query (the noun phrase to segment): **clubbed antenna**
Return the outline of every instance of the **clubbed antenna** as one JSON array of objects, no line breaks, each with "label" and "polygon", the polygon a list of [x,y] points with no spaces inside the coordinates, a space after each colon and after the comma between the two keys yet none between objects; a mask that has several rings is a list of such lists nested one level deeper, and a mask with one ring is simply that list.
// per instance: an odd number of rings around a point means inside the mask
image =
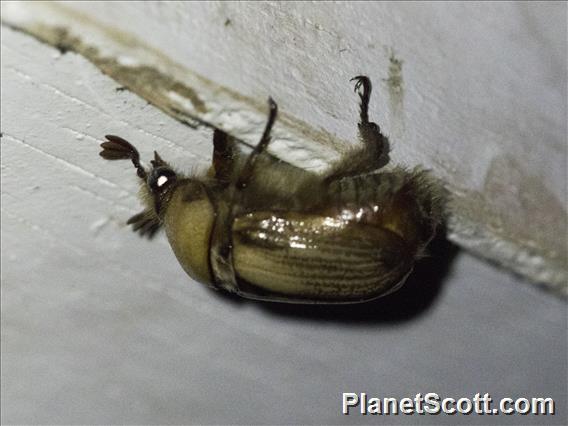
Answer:
[{"label": "clubbed antenna", "polygon": [[102,157],[108,160],[130,159],[136,168],[137,170],[137,174],[140,178],[145,179],[147,175],[146,170],[141,166],[139,153],[135,147],[127,141],[115,135],[107,135],[105,136],[108,141],[104,142],[100,145],[103,150],[98,154]]}]

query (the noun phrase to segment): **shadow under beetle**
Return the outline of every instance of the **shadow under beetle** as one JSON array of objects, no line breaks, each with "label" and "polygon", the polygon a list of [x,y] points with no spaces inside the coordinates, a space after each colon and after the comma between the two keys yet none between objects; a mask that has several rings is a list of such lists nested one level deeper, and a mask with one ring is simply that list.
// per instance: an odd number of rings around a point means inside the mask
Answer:
[{"label": "shadow under beetle", "polygon": [[162,226],[179,263],[191,277],[216,289],[222,289],[250,299],[295,303],[357,303],[383,296],[399,288],[413,269],[414,262],[421,256],[443,219],[443,190],[425,170],[418,168],[409,171],[400,167],[382,169],[388,162],[388,140],[367,116],[372,83],[366,76],[357,76],[355,87],[360,99],[359,145],[348,150],[323,173],[310,172],[274,158],[266,152],[277,113],[277,104],[269,98],[269,117],[261,139],[249,155],[238,150],[236,139],[219,130],[214,130],[212,167],[202,176],[185,176],[177,172],[155,152],[149,170],[140,164],[138,151],[128,142],[117,136],[107,135],[100,155],[107,160],[131,159],[141,180],[141,196],[146,209],[128,220],[135,232],[152,237]]}]

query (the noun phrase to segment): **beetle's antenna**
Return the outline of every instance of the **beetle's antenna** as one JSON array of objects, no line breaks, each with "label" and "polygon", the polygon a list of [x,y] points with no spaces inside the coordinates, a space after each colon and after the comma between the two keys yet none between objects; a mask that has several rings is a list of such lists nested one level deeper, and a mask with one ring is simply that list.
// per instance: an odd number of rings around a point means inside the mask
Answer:
[{"label": "beetle's antenna", "polygon": [[98,154],[102,157],[108,160],[130,159],[137,170],[137,175],[144,180],[147,176],[147,173],[140,163],[140,158],[139,153],[135,147],[127,141],[115,135],[105,135],[108,141],[104,142],[100,145],[103,150]]}]

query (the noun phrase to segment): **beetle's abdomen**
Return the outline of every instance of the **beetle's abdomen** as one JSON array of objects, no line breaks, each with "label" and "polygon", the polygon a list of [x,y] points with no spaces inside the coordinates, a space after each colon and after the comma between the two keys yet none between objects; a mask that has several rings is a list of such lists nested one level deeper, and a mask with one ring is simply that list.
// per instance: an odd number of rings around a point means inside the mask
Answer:
[{"label": "beetle's abdomen", "polygon": [[391,171],[353,177],[334,182],[330,190],[331,196],[329,206],[324,212],[329,215],[346,213],[352,215],[354,220],[363,223],[374,225],[379,228],[390,230],[402,238],[415,255],[420,254],[434,235],[436,228],[441,222],[443,214],[443,192],[426,171],[418,168],[411,171],[407,171],[401,168],[396,168]]},{"label": "beetle's abdomen", "polygon": [[338,217],[331,217],[294,213],[256,212],[236,218],[233,227],[233,259],[237,280],[244,280],[258,291],[257,296],[266,291],[266,299],[273,299],[279,296],[294,301],[356,301],[370,299],[386,293],[406,276],[410,270],[414,259],[405,242],[394,232],[374,226],[355,222]]}]

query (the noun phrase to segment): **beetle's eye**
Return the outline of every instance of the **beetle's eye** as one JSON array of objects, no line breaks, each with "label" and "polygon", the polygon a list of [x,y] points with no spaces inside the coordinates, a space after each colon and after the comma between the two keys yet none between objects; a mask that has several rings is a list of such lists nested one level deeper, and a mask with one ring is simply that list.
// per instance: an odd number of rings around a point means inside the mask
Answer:
[{"label": "beetle's eye", "polygon": [[148,184],[153,192],[156,193],[162,192],[172,184],[176,179],[176,175],[174,171],[167,167],[160,167],[153,169],[148,179]]}]

